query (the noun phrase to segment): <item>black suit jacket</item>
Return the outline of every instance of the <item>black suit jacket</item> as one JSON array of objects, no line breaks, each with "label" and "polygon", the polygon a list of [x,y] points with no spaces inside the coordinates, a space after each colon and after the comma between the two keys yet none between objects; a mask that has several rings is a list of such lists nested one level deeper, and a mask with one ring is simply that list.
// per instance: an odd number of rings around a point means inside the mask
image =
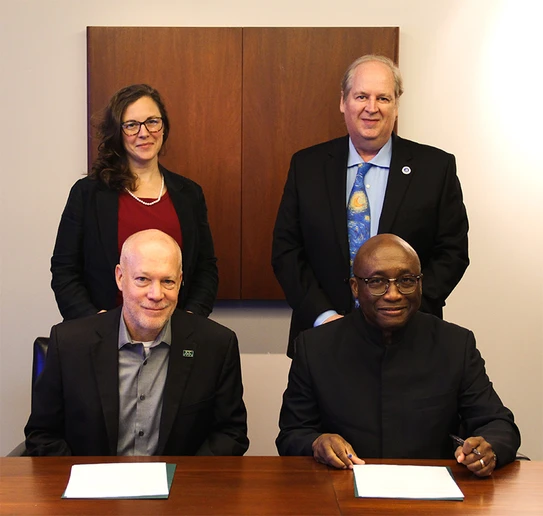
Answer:
[{"label": "black suit jacket", "polygon": [[[72,188],[61,219],[51,262],[52,285],[60,312],[66,320],[94,314],[101,310],[110,310],[116,306],[117,290],[114,271],[119,262],[118,241],[118,192],[111,190],[99,181],[86,177],[76,182]],[[207,210],[203,193],[199,185],[188,179],[160,167],[171,199],[179,218],[183,241],[183,283],[180,293],[178,307],[206,316],[211,312],[217,293],[218,275],[212,238],[207,217]]]},{"label": "black suit jacket", "polygon": [[498,464],[503,465],[513,460],[520,443],[520,435],[512,414],[501,402],[486,373],[483,359],[476,348],[474,335],[471,331],[424,313],[417,313],[402,330],[396,332],[390,345],[383,345],[381,331],[366,323],[360,311],[356,310],[344,318],[301,333],[297,339],[296,352],[290,369],[288,386],[284,394],[279,425],[281,430],[276,442],[280,455],[312,455],[312,443],[321,433],[336,433],[346,439],[361,458],[452,458],[456,445],[449,437],[450,433],[467,437],[481,435],[490,443],[498,457]]},{"label": "black suit jacket", "polygon": [[[312,327],[316,318],[326,310],[335,310],[342,315],[350,312],[354,306],[348,280],[350,273],[346,202],[346,185],[348,150],[348,135],[297,152],[292,159],[274,230],[272,256],[272,264],[277,278],[293,311],[291,323],[288,354],[292,356],[293,339],[303,330]],[[436,148],[416,143],[393,135],[391,165],[378,232],[396,234],[411,244],[419,256],[424,276],[422,310],[441,317],[445,300],[461,278],[468,265],[468,220],[457,175],[454,156]],[[410,173],[402,173],[403,167],[409,167]]]},{"label": "black suit jacket", "polygon": [[[62,323],[52,328],[45,368],[34,388],[31,414],[25,429],[27,452],[31,455],[64,455],[101,456],[116,455],[119,425],[118,333],[121,307],[109,312]],[[176,309],[172,317],[172,340],[163,400],[157,455],[242,455],[248,448],[246,411],[243,401],[239,350],[236,336],[232,331],[208,319]],[[183,356],[186,349],[195,351],[193,356]]]}]

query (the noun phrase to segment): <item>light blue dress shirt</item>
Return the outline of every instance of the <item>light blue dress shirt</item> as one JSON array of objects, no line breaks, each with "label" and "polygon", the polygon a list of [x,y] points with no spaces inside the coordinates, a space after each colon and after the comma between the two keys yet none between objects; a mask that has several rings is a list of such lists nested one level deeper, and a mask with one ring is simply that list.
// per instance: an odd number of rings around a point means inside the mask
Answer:
[{"label": "light blue dress shirt", "polygon": [[[392,154],[392,137],[390,137],[386,144],[381,148],[377,155],[370,160],[372,166],[365,175],[365,187],[370,209],[370,236],[374,236],[378,233],[379,222],[382,211],[389,173]],[[354,184],[358,167],[364,162],[356,150],[350,137],[349,139],[349,151],[347,165],[346,194],[346,207],[348,203],[352,188]],[[317,317],[313,326],[319,326],[329,317],[338,313],[334,310],[328,310]]]},{"label": "light blue dress shirt", "polygon": [[[371,228],[370,233],[373,238],[377,233],[389,174],[392,152],[392,138],[389,138],[388,142],[384,145],[375,157],[370,160],[372,166],[366,174],[365,181],[366,194],[368,198],[370,210],[370,220]],[[349,139],[349,152],[347,166],[346,195],[346,205],[348,204],[351,192],[359,165],[363,164],[364,162],[357,152],[350,138]]]}]

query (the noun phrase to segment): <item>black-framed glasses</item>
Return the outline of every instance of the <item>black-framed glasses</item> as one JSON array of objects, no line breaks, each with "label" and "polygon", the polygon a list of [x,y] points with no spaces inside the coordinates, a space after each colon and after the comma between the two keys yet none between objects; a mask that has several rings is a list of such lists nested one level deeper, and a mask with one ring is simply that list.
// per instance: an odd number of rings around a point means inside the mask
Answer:
[{"label": "black-framed glasses", "polygon": [[385,278],[377,276],[367,278],[363,278],[353,274],[354,277],[361,281],[364,281],[372,295],[381,296],[385,294],[388,290],[391,282],[394,282],[398,290],[402,294],[407,295],[413,293],[416,289],[420,280],[423,276],[423,274],[416,275],[414,274],[409,274],[396,278]]},{"label": "black-framed glasses", "polygon": [[144,125],[149,133],[155,133],[160,131],[163,127],[163,122],[162,117],[151,117],[143,122],[139,122],[134,120],[130,120],[125,122],[121,124],[121,128],[125,135],[130,136],[134,136],[139,134],[142,125]]}]

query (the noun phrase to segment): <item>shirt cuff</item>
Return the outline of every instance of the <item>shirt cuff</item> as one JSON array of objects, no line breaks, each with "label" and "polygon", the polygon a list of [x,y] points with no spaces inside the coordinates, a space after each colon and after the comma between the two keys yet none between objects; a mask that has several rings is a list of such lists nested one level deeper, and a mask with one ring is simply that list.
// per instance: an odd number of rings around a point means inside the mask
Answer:
[{"label": "shirt cuff", "polygon": [[338,315],[338,313],[334,310],[329,310],[324,312],[316,318],[316,319],[313,326],[316,327],[322,325],[326,319],[334,315]]}]

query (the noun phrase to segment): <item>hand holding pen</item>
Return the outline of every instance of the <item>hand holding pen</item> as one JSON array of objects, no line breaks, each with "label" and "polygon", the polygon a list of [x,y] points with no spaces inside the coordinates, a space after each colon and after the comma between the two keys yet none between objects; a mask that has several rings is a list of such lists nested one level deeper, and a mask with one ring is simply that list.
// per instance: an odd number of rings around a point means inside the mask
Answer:
[{"label": "hand holding pen", "polygon": [[[456,444],[462,447],[464,447],[464,445],[466,441],[458,436],[451,434],[449,434],[452,439],[456,442]],[[474,453],[474,454],[479,456],[481,455],[478,449],[476,448],[472,448],[471,452],[467,452],[470,453]]]},{"label": "hand holding pen", "polygon": [[490,444],[482,436],[470,437],[465,440],[455,435],[449,435],[458,446],[455,452],[455,456],[458,463],[464,464],[468,469],[478,476],[487,476],[491,474],[496,465],[496,456]]}]

